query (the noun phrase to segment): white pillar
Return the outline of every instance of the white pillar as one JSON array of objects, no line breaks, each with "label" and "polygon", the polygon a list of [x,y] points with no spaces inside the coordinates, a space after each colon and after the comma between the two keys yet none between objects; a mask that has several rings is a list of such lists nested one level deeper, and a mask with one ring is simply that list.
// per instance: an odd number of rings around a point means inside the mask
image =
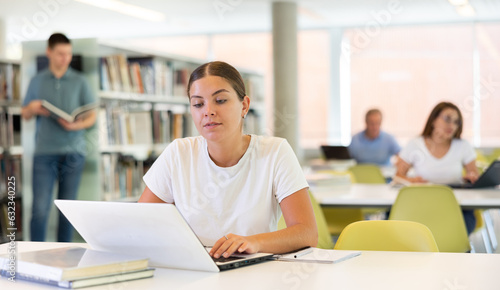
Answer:
[{"label": "white pillar", "polygon": [[330,92],[328,115],[328,143],[332,145],[349,145],[351,138],[351,126],[350,122],[351,118],[350,81],[350,60],[349,43],[343,43],[343,29],[339,28],[334,28],[330,30],[330,82]]},{"label": "white pillar", "polygon": [[2,19],[0,19],[0,59],[6,59],[7,41],[6,42],[7,36],[7,30],[5,21]]},{"label": "white pillar", "polygon": [[297,73],[297,7],[296,3],[290,2],[275,2],[272,4],[273,40],[274,89],[274,135],[280,137],[287,139],[300,161],[302,156],[299,141],[299,127]]},{"label": "white pillar", "polygon": [[[477,37],[476,32],[477,26],[475,26],[473,30],[473,55],[472,59],[473,65],[472,75],[473,83],[473,112],[472,120],[473,122],[472,131],[473,147],[481,147],[481,82],[480,55],[478,47]],[[464,113],[462,110],[462,114]]]}]

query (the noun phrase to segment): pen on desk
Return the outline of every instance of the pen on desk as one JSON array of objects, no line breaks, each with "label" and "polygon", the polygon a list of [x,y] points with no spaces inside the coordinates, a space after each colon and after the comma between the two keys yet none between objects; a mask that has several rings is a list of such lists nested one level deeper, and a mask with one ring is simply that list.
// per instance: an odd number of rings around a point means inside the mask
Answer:
[{"label": "pen on desk", "polygon": [[302,256],[313,252],[313,248],[306,248],[306,249],[299,251],[294,255],[294,258],[297,258]]}]

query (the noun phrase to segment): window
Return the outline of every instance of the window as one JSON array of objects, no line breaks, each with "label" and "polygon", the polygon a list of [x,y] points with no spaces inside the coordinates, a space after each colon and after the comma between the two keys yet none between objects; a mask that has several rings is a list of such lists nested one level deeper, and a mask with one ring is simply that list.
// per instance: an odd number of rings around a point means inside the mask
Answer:
[{"label": "window", "polygon": [[479,24],[475,25],[475,38],[477,42],[477,46],[479,57],[479,75],[477,79],[479,89],[478,93],[474,94],[475,98],[479,99],[480,105],[480,116],[479,121],[480,129],[480,145],[483,147],[500,147],[500,112],[498,111],[500,108],[500,24],[496,23],[490,23],[486,24]]},{"label": "window", "polygon": [[467,98],[473,95],[473,52],[472,25],[451,25],[385,28],[375,37],[362,42],[359,41],[361,31],[356,29],[347,30],[345,33],[351,45],[351,135],[365,129],[364,117],[367,110],[374,107],[380,108],[384,116],[382,129],[396,136],[402,146],[422,132],[427,118],[433,107],[441,101],[451,101],[460,108],[464,116],[463,138],[472,141],[473,131],[473,110],[466,105]]}]

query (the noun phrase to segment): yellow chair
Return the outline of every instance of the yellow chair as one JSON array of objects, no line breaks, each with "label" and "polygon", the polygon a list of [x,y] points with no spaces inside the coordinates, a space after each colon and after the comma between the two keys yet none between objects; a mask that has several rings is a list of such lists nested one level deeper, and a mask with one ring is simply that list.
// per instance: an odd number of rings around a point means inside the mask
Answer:
[{"label": "yellow chair", "polygon": [[401,189],[392,207],[389,220],[402,220],[419,222],[427,226],[431,231],[441,252],[467,252],[471,250],[468,238],[465,224],[461,209],[453,193],[452,189],[446,186],[436,185],[421,185],[419,186],[409,186]]},{"label": "yellow chair", "polygon": [[[328,230],[331,235],[338,236],[346,226],[354,222],[364,220],[364,215],[361,209],[357,208],[328,207],[321,207],[328,226]],[[332,170],[323,170],[317,172],[320,173],[335,175],[342,174],[350,174],[351,182],[355,181],[351,172],[343,173]]]},{"label": "yellow chair", "polygon": [[[317,247],[323,249],[333,249],[334,244],[328,231],[328,227],[324,216],[320,206],[309,190],[309,195],[314,212],[318,231],[318,242]],[[278,230],[286,228],[286,224],[284,220],[283,215],[278,223]]]},{"label": "yellow chair", "polygon": [[383,175],[379,167],[375,165],[371,164],[361,164],[350,167],[349,170],[352,174],[355,183],[376,184],[382,184],[386,183],[385,177]]},{"label": "yellow chair", "polygon": [[[349,172],[352,174],[354,183],[375,184],[385,184],[386,180],[382,173],[382,172],[379,166],[372,164],[359,164],[349,168]],[[380,208],[362,208],[361,211],[363,216],[367,216],[381,214],[379,213],[384,212],[384,219],[385,217],[385,211],[388,209]]]},{"label": "yellow chair", "polygon": [[[475,162],[478,169],[479,174],[481,174],[484,170],[484,169],[488,167],[488,166],[491,162],[487,156],[480,150],[479,149],[475,149],[476,157],[476,162]],[[465,168],[463,171],[463,172],[465,176]]]},{"label": "yellow chair", "polygon": [[431,231],[424,225],[416,222],[406,221],[382,220],[372,220],[370,221],[363,221],[352,223],[344,229],[335,245],[335,250],[352,250],[375,251],[398,251],[421,252],[439,252],[438,247]]},{"label": "yellow chair", "polygon": [[488,156],[489,163],[491,163],[496,160],[500,158],[500,148],[495,148]]}]

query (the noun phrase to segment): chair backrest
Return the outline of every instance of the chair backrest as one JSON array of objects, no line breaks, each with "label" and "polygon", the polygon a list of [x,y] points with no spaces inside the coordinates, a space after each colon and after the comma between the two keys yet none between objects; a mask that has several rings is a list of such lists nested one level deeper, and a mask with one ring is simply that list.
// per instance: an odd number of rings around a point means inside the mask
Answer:
[{"label": "chair backrest", "polygon": [[353,177],[355,183],[380,184],[387,183],[379,167],[375,165],[371,164],[361,164],[350,167],[349,170]]},{"label": "chair backrest", "polygon": [[[309,195],[313,209],[316,221],[318,232],[318,241],[317,248],[326,249],[333,249],[334,244],[331,238],[325,218],[321,208],[319,204],[309,190]],[[278,230],[286,228],[286,224],[284,220],[283,215],[278,223]]]},{"label": "chair backrest", "polygon": [[386,251],[434,252],[439,252],[438,247],[431,232],[426,226],[416,222],[406,221],[382,220],[371,220],[369,221],[362,221],[353,223],[349,225],[344,229],[335,245],[335,249],[342,250]]},{"label": "chair backrest", "polygon": [[492,153],[488,155],[488,159],[490,163],[496,160],[500,159],[500,148],[496,148],[491,152]]},{"label": "chair backrest", "polygon": [[465,224],[461,209],[453,193],[452,189],[446,186],[436,185],[421,185],[417,186],[409,186],[401,189],[391,209],[389,220],[402,220],[419,222],[427,226],[431,231],[441,252],[466,252],[470,250],[470,244],[468,238]]}]

